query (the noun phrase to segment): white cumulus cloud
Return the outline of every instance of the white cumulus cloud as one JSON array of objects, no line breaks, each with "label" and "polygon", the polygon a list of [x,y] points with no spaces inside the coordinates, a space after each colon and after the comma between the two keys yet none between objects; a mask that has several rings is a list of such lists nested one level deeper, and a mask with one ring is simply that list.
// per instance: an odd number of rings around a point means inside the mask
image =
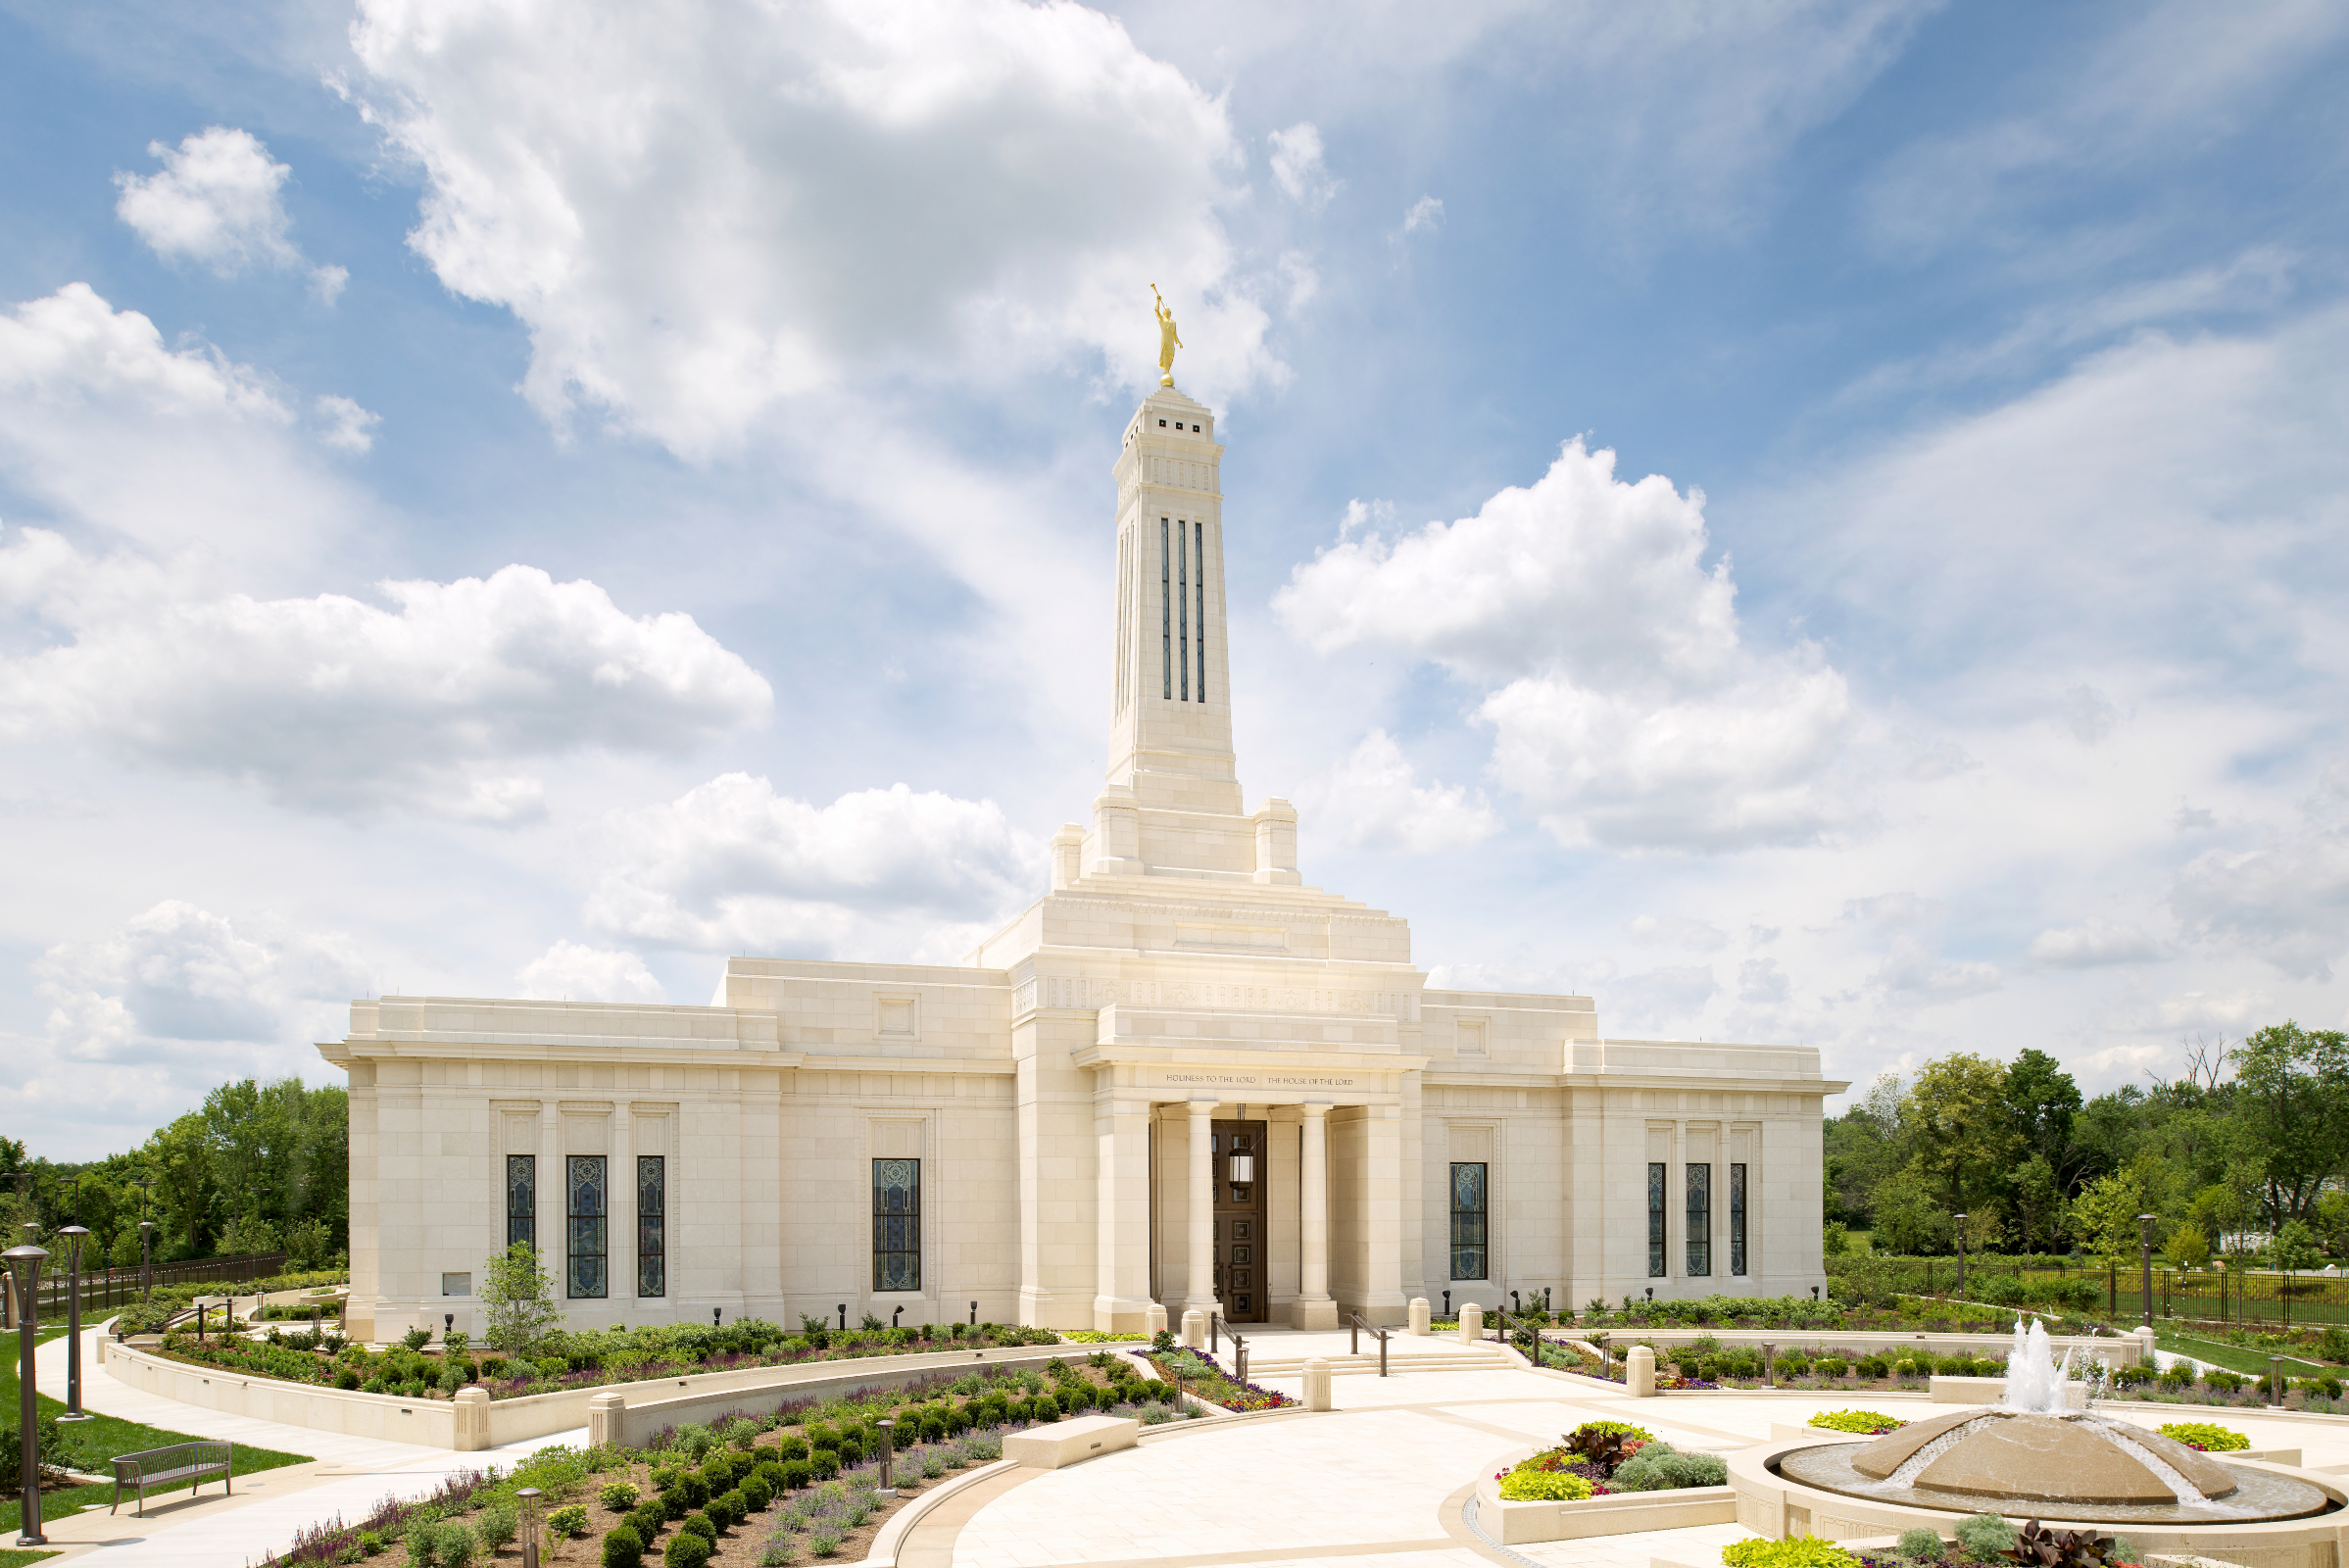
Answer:
[{"label": "white cumulus cloud", "polygon": [[453,0],[427,7],[365,0],[351,36],[363,73],[346,85],[425,179],[422,220],[410,240],[452,290],[513,310],[532,335],[526,395],[552,420],[584,404],[689,456],[729,448],[775,403],[874,373],[955,378],[1096,355],[1127,385],[1155,379],[1147,284],[1166,288],[1191,343],[1187,386],[1213,397],[1270,372],[1263,311],[1244,295],[1218,211],[1241,156],[1222,105],[1176,70],[1140,52],[1119,24],[1083,6],[996,0],[784,0],[774,6],[661,0],[612,9],[530,0]]},{"label": "white cumulus cloud", "polygon": [[1465,785],[1418,784],[1411,762],[1384,730],[1373,730],[1306,799],[1317,819],[1306,823],[1308,829],[1325,827],[1346,842],[1413,854],[1468,850],[1499,830],[1502,822],[1480,797],[1472,799]]},{"label": "white cumulus cloud", "polygon": [[515,974],[521,997],[534,999],[627,1003],[660,1003],[665,1001],[664,989],[636,953],[602,949],[567,941],[559,941]]},{"label": "white cumulus cloud", "polygon": [[952,959],[984,932],[984,922],[1042,893],[1042,847],[1011,827],[997,805],[897,786],[850,793],[823,807],[778,795],[765,778],[731,772],[697,787],[665,806],[615,814],[606,823],[610,859],[587,903],[587,917],[597,927],[643,941],[710,952],[881,956],[890,952]]},{"label": "white cumulus cloud", "polygon": [[126,556],[93,561],[51,532],[27,528],[0,548],[0,592],[65,637],[0,660],[0,734],[76,738],[147,764],[248,781],[290,806],[354,817],[403,810],[497,822],[535,815],[542,791],[527,762],[590,747],[666,753],[765,718],[772,702],[767,682],[683,613],[629,616],[594,582],[558,583],[537,568],[512,564],[481,580],[383,582],[388,609],[336,594],[281,600],[184,594],[167,569]]},{"label": "white cumulus cloud", "polygon": [[2349,764],[2337,763],[2326,769],[2302,807],[2301,821],[2251,849],[2213,850],[2196,858],[2179,874],[2169,896],[2172,907],[2192,932],[2219,945],[2252,953],[2286,975],[2301,979],[2329,980],[2333,965],[2349,955]]},{"label": "white cumulus cloud", "polygon": [[2032,961],[2060,968],[2080,968],[2146,961],[2162,956],[2160,941],[2135,925],[2091,919],[2075,926],[2043,930],[2031,942],[2027,955]]},{"label": "white cumulus cloud", "polygon": [[1679,947],[1699,952],[1717,952],[1729,944],[1729,934],[1710,922],[1688,916],[1640,914],[1628,923],[1630,934],[1636,942]]},{"label": "white cumulus cloud", "polygon": [[316,401],[317,414],[323,428],[319,438],[325,445],[356,453],[366,453],[372,448],[374,426],[380,422],[380,416],[364,408],[351,399],[337,395],[320,395]]},{"label": "white cumulus cloud", "polygon": [[[248,268],[290,269],[306,265],[298,247],[288,238],[291,222],[281,196],[291,167],[272,160],[266,145],[246,130],[216,125],[184,137],[175,149],[158,140],[146,149],[165,166],[151,175],[117,172],[118,216],[163,258],[194,261],[225,278]],[[317,268],[313,282],[330,305],[348,278],[344,268]]]},{"label": "white cumulus cloud", "polygon": [[1308,121],[1269,134],[1271,170],[1276,183],[1286,196],[1309,212],[1321,212],[1344,184],[1329,172],[1324,160],[1324,145],[1318,128]]},{"label": "white cumulus cloud", "polygon": [[[0,465],[15,487],[58,514],[170,552],[194,547],[273,572],[307,556],[321,537],[373,510],[298,430],[297,406],[269,376],[201,345],[171,347],[149,317],[116,309],[84,283],[73,283],[0,315]],[[347,399],[329,399],[324,444],[350,448],[375,417]]]},{"label": "white cumulus cloud", "polygon": [[1628,484],[1614,478],[1612,451],[1590,452],[1578,438],[1535,486],[1502,490],[1473,517],[1431,524],[1392,542],[1376,533],[1346,539],[1297,569],[1274,603],[1290,631],[1322,653],[1366,643],[1389,644],[1439,662],[1461,678],[1492,686],[1477,714],[1494,728],[1497,777],[1535,805],[1557,839],[1626,849],[1731,849],[1759,844],[1816,842],[1853,813],[1823,780],[1853,719],[1846,683],[1812,645],[1757,652],[1740,636],[1728,562],[1706,566],[1701,494],[1681,495],[1660,475]]},{"label": "white cumulus cloud", "polygon": [[98,942],[52,947],[35,965],[41,995],[53,1007],[47,1024],[52,1042],[71,1059],[115,1063],[154,1062],[186,1056],[186,1043],[273,1047],[297,1043],[305,1026],[369,989],[366,967],[345,938],[333,934],[237,930],[228,919],[183,901],[161,902]]}]

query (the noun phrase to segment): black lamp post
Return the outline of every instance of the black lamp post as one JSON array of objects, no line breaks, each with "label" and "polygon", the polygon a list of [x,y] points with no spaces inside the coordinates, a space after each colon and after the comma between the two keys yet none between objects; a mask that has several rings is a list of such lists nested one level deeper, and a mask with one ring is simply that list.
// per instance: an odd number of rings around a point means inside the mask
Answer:
[{"label": "black lamp post", "polygon": [[1966,1258],[1965,1246],[1965,1226],[1968,1216],[1965,1212],[1958,1212],[1953,1217],[1956,1222],[1957,1267],[1956,1294],[1962,1298],[1964,1292]]},{"label": "black lamp post", "polygon": [[2152,1228],[2157,1216],[2147,1213],[2136,1216],[2140,1227],[2141,1262],[2142,1324],[2150,1328],[2152,1320],[2152,1304],[2150,1261]]},{"label": "black lamp post", "polygon": [[81,1410],[79,1294],[78,1272],[81,1250],[90,1232],[84,1227],[73,1225],[62,1229],[59,1234],[69,1241],[69,1262],[68,1410],[58,1418],[62,1423],[77,1423],[91,1419]]},{"label": "black lamp post", "polygon": [[155,1227],[151,1221],[143,1219],[138,1224],[141,1239],[142,1256],[142,1303],[151,1303],[152,1284],[152,1237]]},{"label": "black lamp post", "polygon": [[40,1266],[49,1254],[37,1246],[25,1245],[8,1250],[4,1255],[17,1289],[19,1301],[21,1481],[22,1520],[17,1544],[23,1547],[47,1544],[41,1528],[36,1376],[37,1310],[35,1303]]},{"label": "black lamp post", "polygon": [[712,1306],[712,1318],[713,1328],[722,1325],[722,1306]]}]

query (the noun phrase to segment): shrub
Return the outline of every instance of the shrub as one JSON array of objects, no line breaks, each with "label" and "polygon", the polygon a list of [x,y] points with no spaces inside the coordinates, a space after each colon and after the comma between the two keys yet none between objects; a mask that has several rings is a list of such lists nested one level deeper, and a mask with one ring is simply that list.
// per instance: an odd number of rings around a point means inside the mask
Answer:
[{"label": "shrub", "polygon": [[680,1535],[690,1534],[701,1537],[714,1548],[717,1533],[714,1523],[707,1513],[697,1511],[688,1514],[679,1527]]},{"label": "shrub", "polygon": [[1827,1355],[1819,1358],[1814,1364],[1815,1371],[1824,1376],[1834,1378],[1839,1378],[1846,1375],[1850,1369],[1850,1363],[1845,1357],[1838,1355]]},{"label": "shrub", "polygon": [[743,1498],[746,1510],[750,1513],[763,1512],[773,1500],[773,1489],[759,1475],[755,1473],[743,1479],[737,1490],[738,1494]]},{"label": "shrub", "polygon": [[753,1447],[756,1438],[761,1429],[758,1422],[747,1417],[739,1417],[726,1424],[723,1432],[724,1440],[731,1447],[746,1453]]},{"label": "shrub", "polygon": [[1592,1483],[1571,1472],[1520,1468],[1507,1475],[1500,1483],[1499,1495],[1505,1500],[1539,1500],[1577,1501],[1587,1499],[1593,1494]]},{"label": "shrub", "polygon": [[640,1504],[627,1514],[624,1521],[638,1537],[641,1544],[655,1541],[668,1522],[669,1515],[661,1502],[656,1499]]},{"label": "shrub", "polygon": [[2207,1373],[2204,1381],[2213,1392],[2230,1395],[2240,1392],[2250,1381],[2245,1376],[2231,1371],[2220,1370]]},{"label": "shrub", "polygon": [[420,1350],[429,1343],[431,1336],[428,1329],[419,1327],[411,1329],[404,1334],[401,1342],[409,1350]]},{"label": "shrub", "polygon": [[638,1489],[629,1482],[614,1481],[602,1487],[597,1494],[598,1499],[605,1507],[616,1512],[625,1512],[634,1506],[640,1495]]},{"label": "shrub", "polygon": [[726,1529],[730,1530],[740,1525],[750,1512],[746,1494],[738,1489],[731,1489],[712,1500],[710,1506],[714,1520],[722,1509],[724,1517],[717,1521]]},{"label": "shrub", "polygon": [[788,1435],[781,1439],[774,1450],[774,1459],[783,1462],[807,1459],[809,1452],[809,1444],[806,1439],[795,1435]]},{"label": "shrub", "polygon": [[809,1537],[809,1549],[815,1556],[828,1557],[837,1554],[845,1538],[843,1533],[836,1526],[824,1525],[811,1530]]},{"label": "shrub", "polygon": [[1970,1556],[1985,1562],[1994,1560],[2015,1545],[2016,1532],[2012,1524],[1999,1515],[1988,1513],[1978,1513],[1959,1522],[1954,1532],[1958,1545]]},{"label": "shrub", "polygon": [[601,1555],[602,1568],[640,1568],[644,1551],[644,1543],[631,1526],[624,1523],[607,1535],[602,1543]]},{"label": "shrub", "polygon": [[571,1504],[552,1510],[547,1519],[548,1530],[556,1536],[564,1539],[584,1538],[588,1531],[588,1514],[584,1505]]},{"label": "shrub", "polygon": [[1641,1492],[1723,1485],[1726,1481],[1726,1463],[1713,1455],[1686,1455],[1668,1450],[1658,1455],[1645,1449],[1617,1468],[1607,1480],[1612,1492]]},{"label": "shrub", "polygon": [[1822,1429],[1865,1435],[1888,1433],[1905,1425],[1904,1421],[1874,1411],[1848,1409],[1817,1412],[1809,1419],[1808,1424]]},{"label": "shrub", "polygon": [[804,1458],[786,1462],[781,1466],[785,1487],[795,1491],[807,1487],[815,1477],[812,1462]]},{"label": "shrub", "polygon": [[1815,1537],[1803,1536],[1781,1541],[1756,1538],[1733,1543],[1722,1549],[1722,1561],[1729,1568],[1860,1568],[1860,1559],[1837,1545]]},{"label": "shrub", "polygon": [[690,1509],[703,1507],[709,1502],[711,1493],[710,1479],[699,1473],[689,1472],[678,1481],[677,1489]]},{"label": "shrub", "polygon": [[664,1568],[705,1568],[713,1552],[712,1544],[696,1534],[682,1533],[670,1540],[663,1551]]},{"label": "shrub", "polygon": [[512,1543],[518,1532],[518,1518],[515,1505],[512,1502],[494,1502],[484,1507],[473,1526],[485,1558],[494,1555],[498,1548]]},{"label": "shrub", "polygon": [[2213,1423],[2199,1422],[2167,1423],[2157,1429],[2161,1434],[2195,1449],[2214,1452],[2242,1450],[2250,1447],[2250,1442],[2246,1435]]},{"label": "shrub", "polygon": [[841,1467],[840,1455],[835,1451],[821,1448],[814,1450],[808,1463],[812,1468],[812,1474],[816,1479],[829,1480],[837,1476]]},{"label": "shrub", "polygon": [[1936,1531],[1928,1528],[1916,1527],[1901,1532],[1895,1548],[1901,1556],[1913,1559],[1938,1558],[1942,1555],[1944,1544]]}]

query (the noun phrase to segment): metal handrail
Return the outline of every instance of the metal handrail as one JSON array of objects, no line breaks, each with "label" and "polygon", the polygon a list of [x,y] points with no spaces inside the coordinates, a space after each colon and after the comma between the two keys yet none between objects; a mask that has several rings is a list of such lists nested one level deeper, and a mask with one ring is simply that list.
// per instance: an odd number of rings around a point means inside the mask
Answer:
[{"label": "metal handrail", "polygon": [[1350,1314],[1351,1344],[1351,1353],[1359,1355],[1359,1338],[1362,1331],[1367,1330],[1377,1339],[1379,1348],[1379,1376],[1384,1377],[1390,1375],[1388,1361],[1390,1331],[1366,1321],[1358,1311]]},{"label": "metal handrail", "polygon": [[1208,1316],[1208,1324],[1210,1339],[1210,1353],[1217,1353],[1219,1347],[1218,1330],[1223,1325],[1219,1313],[1211,1310]]},{"label": "metal handrail", "polygon": [[1235,1329],[1229,1332],[1234,1344],[1234,1368],[1232,1376],[1235,1383],[1245,1385],[1247,1380],[1247,1370],[1248,1352],[1244,1337]]}]

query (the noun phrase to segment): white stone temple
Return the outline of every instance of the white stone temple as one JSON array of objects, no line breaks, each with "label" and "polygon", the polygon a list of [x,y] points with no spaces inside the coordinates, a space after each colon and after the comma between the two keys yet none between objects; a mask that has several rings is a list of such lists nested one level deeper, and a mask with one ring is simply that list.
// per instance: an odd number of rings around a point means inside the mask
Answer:
[{"label": "white stone temple", "polygon": [[1302,883],[1294,808],[1276,798],[1248,810],[1235,767],[1215,416],[1177,389],[1160,388],[1137,410],[1116,462],[1116,605],[1106,778],[1089,818],[1053,836],[1049,890],[956,967],[736,957],[709,1006],[389,997],[353,1003],[350,1036],[319,1051],[350,1074],[352,1324],[377,1340],[416,1325],[469,1327],[486,1258],[515,1239],[536,1243],[573,1326],[756,1316],[795,1326],[802,1315],[1141,1330],[1152,1304],[1297,1328],[1404,1321],[1408,1300],[1578,1308],[1592,1297],[1806,1294],[1821,1285],[1821,1116],[1827,1082],[1813,1048],[1606,1039],[1590,998],[1430,989],[1403,918]]}]

